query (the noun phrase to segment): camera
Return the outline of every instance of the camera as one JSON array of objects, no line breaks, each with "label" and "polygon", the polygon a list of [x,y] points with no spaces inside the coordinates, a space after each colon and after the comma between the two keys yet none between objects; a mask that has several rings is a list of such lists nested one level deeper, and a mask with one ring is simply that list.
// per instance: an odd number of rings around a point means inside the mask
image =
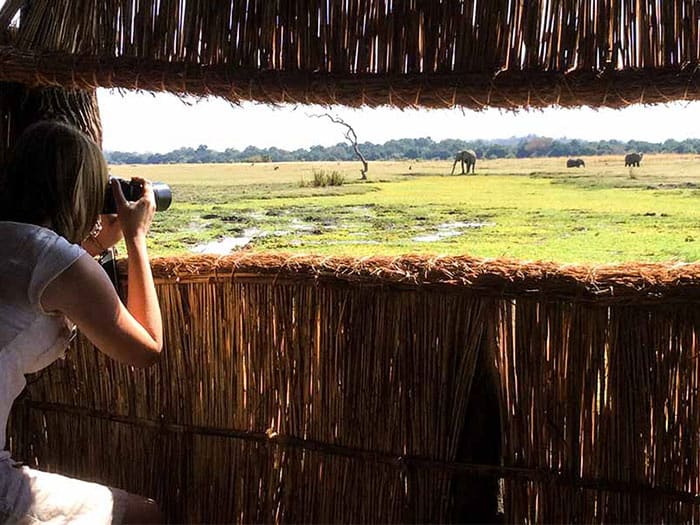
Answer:
[{"label": "camera", "polygon": [[[156,211],[163,211],[168,209],[172,201],[172,195],[170,187],[166,184],[161,182],[153,182],[152,185],[156,206]],[[144,189],[141,183],[137,181],[129,181],[119,178],[115,178],[119,183],[123,193],[127,201],[136,201],[143,195]],[[102,214],[112,214],[116,213],[116,205],[111,186],[107,186]]]}]

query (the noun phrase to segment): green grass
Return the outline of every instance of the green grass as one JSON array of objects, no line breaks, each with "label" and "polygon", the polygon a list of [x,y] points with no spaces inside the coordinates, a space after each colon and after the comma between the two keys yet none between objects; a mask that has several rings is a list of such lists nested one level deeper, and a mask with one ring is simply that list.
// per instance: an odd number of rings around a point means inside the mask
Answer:
[{"label": "green grass", "polygon": [[[690,261],[700,260],[700,159],[693,156],[645,156],[641,168],[625,168],[621,157],[586,157],[586,168],[565,169],[565,159],[542,159],[477,161],[476,176],[450,176],[451,162],[371,162],[368,182],[359,181],[359,163],[277,163],[224,165],[112,166],[112,173],[125,177],[137,175],[171,184],[175,200],[170,210],[157,214],[149,243],[153,256],[190,253],[195,246],[232,237],[253,236],[246,249],[329,254],[367,255],[416,253],[457,254],[565,262]],[[313,180],[314,169],[337,173],[345,179],[342,186],[312,187],[299,182]]]}]

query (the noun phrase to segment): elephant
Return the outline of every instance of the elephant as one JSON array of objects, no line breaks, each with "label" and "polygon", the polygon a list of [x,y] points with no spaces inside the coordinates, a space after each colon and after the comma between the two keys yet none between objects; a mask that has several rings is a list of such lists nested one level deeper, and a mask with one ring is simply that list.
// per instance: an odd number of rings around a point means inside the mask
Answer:
[{"label": "elephant", "polygon": [[578,167],[585,167],[585,163],[583,159],[578,158],[576,159],[570,159],[572,158],[568,159],[566,164],[567,168]]},{"label": "elephant", "polygon": [[639,167],[643,156],[643,153],[630,153],[625,156],[625,167],[630,166],[635,166]]},{"label": "elephant", "polygon": [[461,162],[462,174],[465,174],[465,163],[466,165],[466,173],[468,174],[471,166],[472,173],[474,173],[477,156],[473,150],[462,150],[455,155],[453,166],[451,174],[454,174],[455,169],[457,162]]}]

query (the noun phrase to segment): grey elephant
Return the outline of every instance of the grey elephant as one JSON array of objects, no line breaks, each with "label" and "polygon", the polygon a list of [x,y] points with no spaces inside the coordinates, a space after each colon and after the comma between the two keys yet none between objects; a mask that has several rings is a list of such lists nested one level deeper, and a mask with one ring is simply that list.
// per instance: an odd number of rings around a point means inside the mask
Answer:
[{"label": "grey elephant", "polygon": [[579,158],[573,159],[569,158],[571,159],[568,159],[566,164],[567,168],[578,167],[585,167],[585,163],[584,160]]},{"label": "grey elephant", "polygon": [[466,173],[468,174],[471,167],[472,173],[474,173],[477,156],[473,150],[462,150],[455,155],[453,166],[451,174],[454,174],[455,168],[457,163],[461,161],[462,174],[465,174],[465,163],[466,165]]},{"label": "grey elephant", "polygon": [[643,153],[630,153],[625,156],[625,167],[630,166],[635,166],[639,167],[643,156]]}]

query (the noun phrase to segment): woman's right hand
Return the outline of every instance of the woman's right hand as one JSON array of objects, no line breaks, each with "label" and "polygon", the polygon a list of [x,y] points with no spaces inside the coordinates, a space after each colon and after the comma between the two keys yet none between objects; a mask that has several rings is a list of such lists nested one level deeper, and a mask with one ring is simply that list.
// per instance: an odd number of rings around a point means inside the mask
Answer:
[{"label": "woman's right hand", "polygon": [[124,237],[127,242],[135,239],[144,238],[148,232],[156,210],[155,198],[151,182],[143,178],[137,177],[133,177],[131,182],[137,182],[141,184],[143,188],[143,194],[139,200],[134,202],[127,201],[125,197],[120,184],[116,179],[111,179],[110,182],[116,205],[118,218]]},{"label": "woman's right hand", "polygon": [[155,201],[151,184],[143,178],[133,178],[144,186],[144,195],[137,202],[127,202],[118,181],[110,181],[115,199],[119,224],[123,232],[128,254],[128,292],[126,305],[121,301],[107,275],[92,257],[86,253],[53,280],[43,292],[42,305],[48,311],[61,312],[73,321],[78,327],[101,351],[122,362],[141,367],[149,366],[158,358],[163,346],[162,318],[147,252],[146,238],[155,210]]}]

